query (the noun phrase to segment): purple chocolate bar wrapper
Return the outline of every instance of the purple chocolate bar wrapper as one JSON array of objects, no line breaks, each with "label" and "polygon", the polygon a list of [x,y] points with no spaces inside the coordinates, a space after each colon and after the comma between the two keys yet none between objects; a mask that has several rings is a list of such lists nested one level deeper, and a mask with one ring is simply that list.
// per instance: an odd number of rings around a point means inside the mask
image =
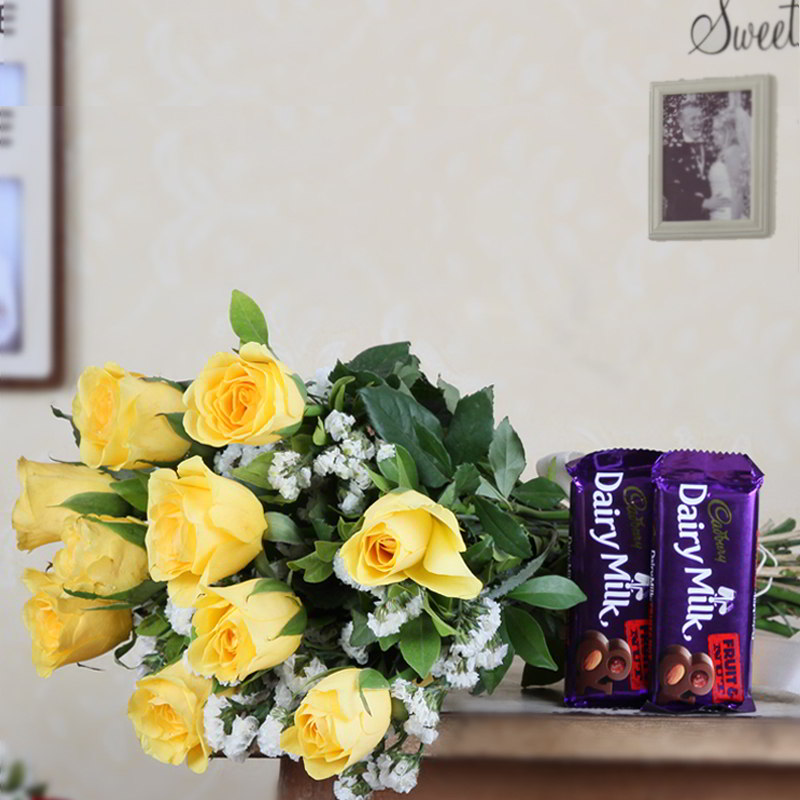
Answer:
[{"label": "purple chocolate bar wrapper", "polygon": [[590,454],[567,466],[572,477],[569,574],[587,596],[587,600],[571,609],[568,633],[565,685],[565,704],[574,707],[638,707],[647,699],[649,685],[650,627],[649,605],[650,562],[653,503],[651,469],[660,451],[611,449]]},{"label": "purple chocolate bar wrapper", "polygon": [[653,645],[653,686],[648,709],[677,712],[712,710],[754,711],[751,693],[752,644],[754,625],[754,594],[757,545],[758,494],[764,475],[746,455],[675,450],[660,457],[654,467],[656,529],[653,545],[652,585],[654,616]]}]

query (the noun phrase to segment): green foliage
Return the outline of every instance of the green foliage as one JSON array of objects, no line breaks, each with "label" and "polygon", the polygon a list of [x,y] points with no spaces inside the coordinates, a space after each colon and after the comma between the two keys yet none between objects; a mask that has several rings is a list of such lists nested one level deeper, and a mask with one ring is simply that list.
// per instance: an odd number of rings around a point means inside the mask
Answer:
[{"label": "green foliage", "polygon": [[284,513],[270,511],[265,513],[265,518],[267,525],[267,529],[264,535],[265,540],[290,544],[303,544],[305,540],[302,535],[299,528],[293,519]]},{"label": "green foliage", "polygon": [[259,488],[271,490],[272,486],[268,479],[268,472],[274,457],[274,452],[267,452],[259,455],[247,465],[238,467],[231,471],[231,475],[235,479]]},{"label": "green foliage", "polygon": [[528,506],[539,509],[550,509],[559,507],[562,501],[566,499],[566,495],[561,486],[546,478],[539,477],[518,485],[512,492],[513,498]]},{"label": "green foliage", "polygon": [[423,614],[407,622],[400,631],[399,647],[402,655],[406,662],[417,674],[421,679],[428,676],[431,668],[439,656],[441,648],[441,638],[429,615]]},{"label": "green foliage", "polygon": [[518,436],[509,423],[508,418],[504,418],[495,432],[489,450],[489,461],[493,471],[497,488],[505,499],[509,496],[526,465],[524,449]]},{"label": "green foliage", "polygon": [[541,627],[537,620],[527,612],[522,609],[512,606],[506,606],[503,612],[503,617],[511,644],[516,652],[529,664],[536,667],[541,667],[556,670],[557,666],[551,655]]},{"label": "green foliage", "polygon": [[255,342],[269,346],[268,327],[264,315],[257,303],[241,291],[233,290],[229,310],[229,316],[232,329],[239,338],[242,345],[249,342]]},{"label": "green foliage", "polygon": [[382,438],[392,443],[402,445],[411,455],[418,468],[420,479],[427,485],[435,488],[443,485],[447,480],[448,476],[441,468],[436,458],[429,453],[430,446],[428,441],[428,449],[423,445],[418,432],[420,428],[426,428],[429,434],[441,442],[443,433],[439,419],[412,397],[388,386],[378,386],[359,390],[359,395],[365,406],[370,423]]},{"label": "green foliage", "polygon": [[126,501],[132,508],[143,513],[147,513],[148,499],[148,490],[149,472],[139,472],[136,477],[123,480],[115,481],[110,484],[110,488]]},{"label": "green foliage", "polygon": [[494,424],[493,417],[493,392],[490,386],[476,393],[460,399],[455,408],[453,417],[445,441],[446,446],[456,464],[480,462],[485,459],[492,440]]},{"label": "green foliage", "polygon": [[87,492],[73,495],[59,505],[81,515],[104,515],[119,518],[128,516],[132,510],[131,506],[121,495],[111,492]]},{"label": "green foliage", "polygon": [[[65,593],[78,598],[96,600],[108,600],[119,601],[115,607],[128,607],[133,608],[141,605],[165,590],[166,586],[165,582],[156,582],[148,579],[129,590],[104,596],[88,592],[64,590]],[[111,608],[109,605],[106,609]]]},{"label": "green foliage", "polygon": [[527,558],[533,555],[530,540],[524,527],[512,516],[487,499],[480,497],[476,497],[474,503],[481,524],[488,535],[492,537],[496,547],[511,556],[522,558]]},{"label": "green foliage", "polygon": [[572,580],[560,575],[547,575],[532,578],[526,581],[508,594],[508,598],[536,607],[554,610],[563,610],[568,609],[586,600],[586,596]]},{"label": "green foliage", "polygon": [[293,570],[302,571],[304,579],[307,583],[319,583],[327,579],[332,574],[333,570],[331,563],[322,559],[315,550],[302,558],[288,562],[287,566]]}]

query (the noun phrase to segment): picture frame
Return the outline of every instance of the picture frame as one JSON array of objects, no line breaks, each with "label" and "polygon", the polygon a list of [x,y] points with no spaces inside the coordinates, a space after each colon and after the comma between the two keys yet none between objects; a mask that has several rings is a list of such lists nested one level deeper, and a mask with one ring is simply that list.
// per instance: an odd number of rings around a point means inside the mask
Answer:
[{"label": "picture frame", "polygon": [[63,372],[64,311],[63,166],[62,116],[63,96],[62,63],[62,4],[57,0],[37,0],[33,2],[2,2],[2,33],[3,59],[0,65],[0,389],[52,387],[61,383]]},{"label": "picture frame", "polygon": [[773,79],[768,75],[652,82],[650,96],[649,230],[651,240],[677,240],[768,237],[773,231]]}]

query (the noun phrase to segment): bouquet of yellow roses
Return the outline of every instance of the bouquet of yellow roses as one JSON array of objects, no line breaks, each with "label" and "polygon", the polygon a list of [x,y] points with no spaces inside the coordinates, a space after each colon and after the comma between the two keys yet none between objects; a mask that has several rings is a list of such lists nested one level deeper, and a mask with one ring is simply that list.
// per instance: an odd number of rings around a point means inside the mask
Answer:
[{"label": "bouquet of yellow roses", "polygon": [[214,355],[194,380],[183,382],[129,372],[112,363],[83,371],[70,415],[53,410],[70,421],[80,452],[80,464],[18,462],[22,493],[12,515],[20,549],[62,541],[48,571],[26,570],[24,580],[32,595],[24,611],[39,675],[113,650],[117,661],[140,674],[127,710],[145,752],[164,762],[204,771],[212,754],[239,760],[255,754],[301,758],[312,779],[336,778],[337,798],[365,797],[380,788],[409,791],[416,783],[423,747],[435,740],[443,700],[450,690],[493,691],[517,654],[527,662],[527,682],[557,680],[561,668],[563,612],[585,597],[564,575],[567,512],[564,491],[546,476],[520,482],[526,464],[523,444],[506,418],[495,427],[491,387],[465,396],[443,380],[429,382],[406,342],[373,347],[305,382],[271,351],[265,317],[252,298],[234,291],[229,314],[239,349]]}]

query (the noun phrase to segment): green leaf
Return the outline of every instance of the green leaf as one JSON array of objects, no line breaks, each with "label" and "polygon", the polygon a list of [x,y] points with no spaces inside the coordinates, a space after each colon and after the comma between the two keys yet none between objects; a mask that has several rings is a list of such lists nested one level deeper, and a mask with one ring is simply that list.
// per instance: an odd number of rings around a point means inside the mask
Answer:
[{"label": "green leaf", "polygon": [[455,412],[458,403],[460,399],[460,393],[458,389],[440,377],[438,377],[437,386],[442,392],[447,410],[452,414]]},{"label": "green leaf", "polygon": [[293,590],[284,582],[274,578],[263,578],[258,581],[249,595],[247,599],[255,595],[266,593],[280,592],[289,593]]},{"label": "green leaf", "polygon": [[397,643],[400,639],[400,633],[396,633],[385,637],[378,638],[378,643],[381,651],[385,652]]},{"label": "green leaf", "polygon": [[147,525],[131,522],[119,522],[100,519],[99,517],[91,516],[90,518],[108,528],[127,541],[140,547],[146,549],[145,542],[145,538],[147,531]]},{"label": "green leaf", "polygon": [[365,694],[365,690],[374,689],[389,689],[389,683],[381,673],[373,669],[362,669],[359,674],[359,678],[358,687],[361,700],[364,707],[368,714],[372,717],[372,713]]},{"label": "green leaf", "polygon": [[265,515],[267,529],[264,535],[265,540],[290,544],[303,544],[305,541],[302,536],[300,530],[292,518],[282,513],[269,511]]},{"label": "green leaf", "polygon": [[421,446],[424,451],[430,456],[441,473],[449,478],[453,475],[453,465],[449,454],[442,441],[427,428],[416,421],[414,423],[414,429]]},{"label": "green leaf", "polygon": [[307,402],[308,396],[306,384],[299,375],[292,373],[289,376],[296,386],[303,400],[304,406]]},{"label": "green leaf", "polygon": [[273,488],[268,476],[275,452],[267,452],[259,455],[247,465],[234,468],[231,472],[231,477],[239,481],[247,483],[255,487],[271,491]]},{"label": "green leaf", "polygon": [[319,583],[327,579],[332,574],[333,569],[330,563],[322,560],[316,552],[313,552],[300,559],[288,562],[287,566],[293,570],[302,570],[304,573],[304,580],[308,583]]},{"label": "green leaf", "polygon": [[452,636],[457,633],[456,629],[442,619],[432,606],[428,593],[424,591],[423,596],[423,608],[430,617],[437,632],[441,636]]},{"label": "green leaf", "polygon": [[289,438],[295,435],[301,429],[302,425],[302,419],[301,421],[276,431],[276,435],[277,435],[283,438]]},{"label": "green leaf", "polygon": [[382,673],[373,669],[361,669],[359,676],[359,690],[380,689],[389,689],[389,683]]},{"label": "green leaf", "polygon": [[337,523],[337,533],[342,541],[346,541],[354,534],[359,523],[359,520],[347,522],[342,518],[340,517]]},{"label": "green leaf", "polygon": [[481,475],[479,478],[479,485],[475,495],[488,498],[500,503],[505,506],[509,506],[508,502],[498,490]]},{"label": "green leaf", "polygon": [[363,351],[346,364],[345,368],[355,373],[360,372],[371,372],[385,379],[393,374],[398,364],[407,364],[413,358],[410,353],[410,342],[400,342],[375,346]]},{"label": "green leaf", "polygon": [[513,497],[525,505],[538,509],[548,509],[557,508],[566,497],[564,490],[556,483],[546,478],[540,477],[528,481],[516,487],[512,492]]},{"label": "green leaf", "polygon": [[527,558],[533,555],[530,540],[526,531],[516,519],[489,501],[480,497],[475,497],[475,507],[481,524],[486,533],[492,537],[496,547],[511,556],[522,558]]},{"label": "green leaf", "polygon": [[304,418],[319,417],[323,414],[325,409],[324,406],[317,404],[306,404],[304,412]]},{"label": "green leaf", "polygon": [[293,636],[302,635],[307,627],[308,619],[306,609],[301,606],[298,612],[288,621],[277,636]]},{"label": "green leaf", "polygon": [[[379,460],[378,467],[385,479],[395,485],[405,488],[417,489],[419,485],[419,480],[417,466],[411,454],[401,445],[395,445],[395,455],[391,458]],[[390,491],[393,487],[389,485],[386,491]]]},{"label": "green leaf", "polygon": [[454,478],[456,487],[456,492],[458,496],[473,494],[478,488],[480,484],[480,474],[474,464],[462,464],[457,467]]},{"label": "green leaf", "polygon": [[423,614],[405,624],[400,632],[399,648],[407,664],[423,679],[429,675],[431,668],[439,656],[441,648],[441,638],[435,627],[431,618],[427,615]]},{"label": "green leaf", "polygon": [[761,533],[761,538],[768,538],[775,535],[779,535],[785,533],[789,533],[795,530],[796,522],[794,518],[788,518],[783,522],[767,531]]},{"label": "green leaf", "polygon": [[312,440],[313,444],[319,447],[322,447],[326,445],[328,441],[327,433],[325,430],[323,420],[319,418],[312,436]]},{"label": "green leaf", "polygon": [[258,574],[264,577],[272,577],[272,571],[266,554],[263,550],[257,555],[252,564]]},{"label": "green leaf", "polygon": [[333,384],[329,400],[329,406],[333,409],[340,411],[343,410],[346,387],[357,379],[351,375],[347,375],[340,378]]},{"label": "green leaf", "polygon": [[229,310],[229,317],[233,331],[239,337],[241,345],[252,341],[269,346],[267,323],[263,313],[256,302],[241,291],[233,290]]},{"label": "green leaf", "polygon": [[532,606],[554,610],[562,610],[570,608],[586,600],[586,596],[572,580],[559,575],[546,575],[531,578],[510,592],[507,596],[511,599],[517,600]]},{"label": "green leaf", "polygon": [[295,452],[301,455],[306,455],[310,453],[312,449],[312,436],[304,433],[300,433],[293,436],[290,442],[291,449]]},{"label": "green leaf", "polygon": [[526,464],[524,449],[522,443],[506,417],[500,424],[494,434],[489,450],[489,461],[493,470],[497,487],[503,496],[507,498],[514,487]]},{"label": "green leaf", "polygon": [[170,629],[170,623],[159,613],[152,613],[136,626],[136,633],[140,636],[158,636],[164,633]]},{"label": "green leaf", "polygon": [[109,487],[128,503],[128,504],[138,511],[147,513],[148,499],[147,481],[143,482],[138,478],[133,478],[125,480],[112,482]]},{"label": "green leaf", "polygon": [[445,440],[445,444],[455,464],[484,461],[492,439],[494,427],[493,412],[493,393],[490,386],[459,400]]},{"label": "green leaf", "polygon": [[440,487],[446,483],[447,477],[437,465],[435,460],[426,452],[419,438],[417,424],[428,429],[434,437],[442,438],[442,429],[439,420],[429,411],[412,397],[388,386],[360,388],[359,394],[365,405],[371,425],[383,439],[396,445],[401,445],[409,452],[419,471],[419,476],[424,484],[434,487]]},{"label": "green leaf", "polygon": [[393,487],[389,481],[380,474],[377,473],[367,467],[365,467],[374,485],[383,493],[389,492]]},{"label": "green leaf", "polygon": [[165,418],[175,434],[187,441],[194,442],[184,428],[183,419],[185,412],[170,412],[160,414],[158,415]]},{"label": "green leaf", "polygon": [[353,631],[350,638],[350,644],[355,647],[365,647],[376,642],[377,638],[374,633],[367,625],[367,616],[354,608],[351,612],[353,624]]},{"label": "green leaf", "polygon": [[507,606],[504,610],[503,615],[510,640],[516,652],[529,664],[536,667],[541,667],[556,670],[557,665],[550,654],[541,626],[530,614],[522,609],[512,606]]},{"label": "green leaf", "polygon": [[[131,607],[135,607],[141,605],[165,589],[166,583],[149,580],[145,580],[137,586],[125,591],[104,596],[89,592],[73,591],[64,588],[64,592],[72,596],[84,599],[99,600],[109,600],[118,601]],[[111,610],[110,606],[99,610]]]},{"label": "green leaf", "polygon": [[332,563],[336,554],[341,546],[340,543],[331,541],[316,541],[314,543],[315,551],[321,560],[328,563]]},{"label": "green leaf", "polygon": [[73,495],[59,505],[63,507],[82,515],[102,515],[120,518],[125,517],[130,513],[131,507],[124,498],[114,492],[87,492]]},{"label": "green leaf", "polygon": [[482,535],[477,542],[470,546],[464,554],[464,559],[470,569],[473,573],[477,573],[492,560],[494,548],[494,543],[492,538],[487,535]]}]

